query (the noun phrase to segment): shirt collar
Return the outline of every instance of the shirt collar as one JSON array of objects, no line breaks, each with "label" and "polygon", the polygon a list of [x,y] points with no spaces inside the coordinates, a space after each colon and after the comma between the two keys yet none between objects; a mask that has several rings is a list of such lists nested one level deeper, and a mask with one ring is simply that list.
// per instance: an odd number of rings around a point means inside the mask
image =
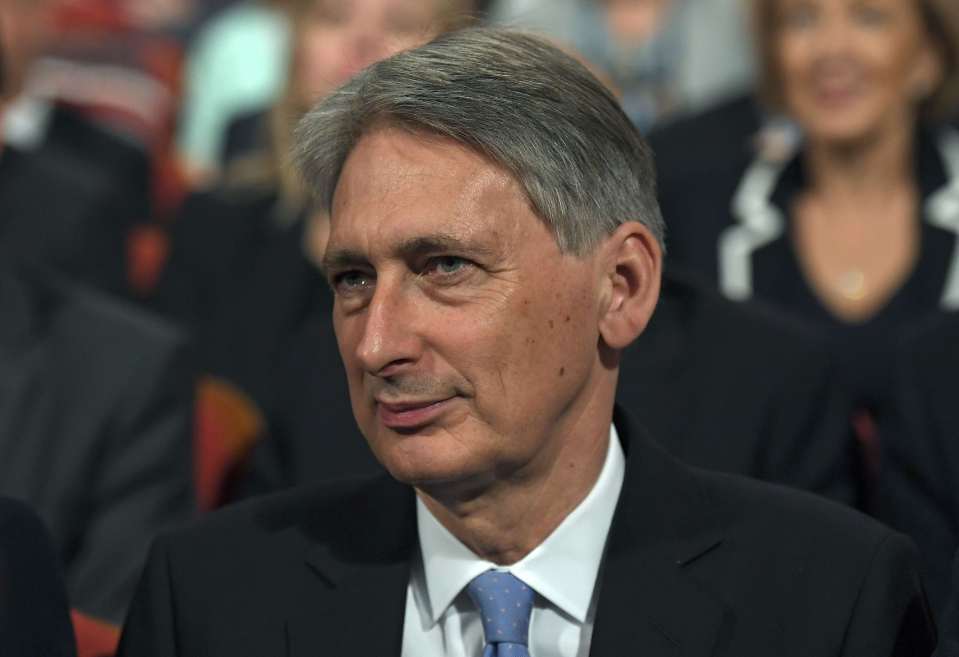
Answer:
[{"label": "shirt collar", "polygon": [[425,590],[431,622],[437,623],[454,599],[473,578],[490,569],[505,570],[520,578],[551,603],[582,624],[586,620],[609,529],[624,479],[625,458],[615,427],[611,424],[606,458],[598,479],[587,496],[542,543],[519,562],[504,568],[480,558],[442,526],[417,496],[417,523],[422,556]]}]

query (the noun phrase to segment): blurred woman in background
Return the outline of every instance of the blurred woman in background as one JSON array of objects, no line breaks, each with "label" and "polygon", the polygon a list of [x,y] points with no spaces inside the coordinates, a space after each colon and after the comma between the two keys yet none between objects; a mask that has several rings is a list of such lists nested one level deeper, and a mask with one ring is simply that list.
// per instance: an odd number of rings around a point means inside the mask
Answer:
[{"label": "blurred woman in background", "polygon": [[[943,125],[956,113],[959,96],[959,4],[951,0],[755,0],[754,14],[761,73],[760,96],[769,112],[789,118],[793,129],[763,132],[761,138],[737,151],[701,154],[712,163],[678,173],[665,167],[659,192],[670,234],[670,264],[695,270],[733,299],[758,298],[821,329],[830,339],[841,379],[856,405],[858,435],[867,449],[864,507],[875,510],[872,486],[882,475],[877,458],[890,455],[883,428],[895,405],[896,373],[891,356],[899,334],[914,323],[959,306],[959,134]],[[702,149],[704,131],[723,131],[713,118],[705,116],[655,143],[659,150]]]},{"label": "blurred woman in background", "polygon": [[959,5],[949,0],[760,0],[754,5],[762,75],[761,93],[768,107],[791,118],[798,128],[799,139],[769,139],[756,150],[714,155],[729,160],[718,176],[676,179],[664,170],[661,195],[669,230],[672,263],[693,269],[714,281],[729,298],[760,298],[827,329],[834,338],[849,382],[860,400],[874,400],[884,382],[879,369],[890,333],[924,315],[959,306],[959,191],[959,135],[938,125],[955,111],[959,89]]},{"label": "blurred woman in background", "polygon": [[288,159],[294,125],[314,102],[369,64],[404,49],[419,45],[462,19],[461,4],[453,0],[292,0],[289,5],[294,33],[289,76],[283,95],[273,107],[235,120],[230,139],[246,145],[233,147],[237,153],[217,187],[190,196],[174,225],[172,254],[156,293],[160,309],[198,328],[202,334],[205,324],[219,315],[223,305],[231,303],[232,290],[243,289],[244,281],[269,243],[303,218],[305,197]]},{"label": "blurred woman in background", "polygon": [[245,143],[216,188],[190,196],[173,228],[173,249],[155,295],[156,306],[194,331],[202,371],[210,374],[199,391],[201,415],[209,398],[228,399],[231,414],[243,418],[243,434],[230,441],[234,445],[248,445],[262,430],[262,413],[272,389],[275,353],[311,312],[326,305],[326,286],[308,254],[322,250],[326,232],[325,216],[314,215],[289,159],[293,128],[301,116],[315,102],[369,64],[424,42],[467,19],[463,0],[292,0],[290,5],[293,40],[289,79],[284,94],[272,108],[236,122],[231,134],[245,133]]}]

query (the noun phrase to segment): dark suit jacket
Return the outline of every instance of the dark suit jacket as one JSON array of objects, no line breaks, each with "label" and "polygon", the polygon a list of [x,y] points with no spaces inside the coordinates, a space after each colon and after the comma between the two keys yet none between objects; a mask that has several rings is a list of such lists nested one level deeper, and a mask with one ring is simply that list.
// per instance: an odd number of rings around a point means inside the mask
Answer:
[{"label": "dark suit jacket", "polygon": [[899,359],[899,392],[896,414],[885,427],[878,495],[878,517],[889,525],[913,537],[922,553],[931,601],[936,610],[941,609],[949,592],[951,562],[959,544],[959,409],[956,392],[959,381],[959,313],[954,312],[916,329],[901,344]]},{"label": "dark suit jacket", "polygon": [[132,137],[127,137],[85,116],[82,111],[59,102],[54,106],[44,139],[36,151],[41,157],[66,162],[72,169],[96,172],[104,185],[109,187],[118,219],[127,221],[127,228],[152,218],[154,212],[152,197],[153,162],[145,147]]},{"label": "dark suit jacket", "polygon": [[[591,649],[591,655],[778,657],[929,655],[934,647],[934,632],[917,573],[914,550],[908,540],[857,513],[814,496],[745,479],[693,469],[669,457],[620,414],[615,421],[626,451],[626,478],[608,539]],[[193,528],[156,542],[121,640],[120,657],[232,656],[398,655],[411,561],[418,546],[412,490],[384,476],[356,483],[326,484],[233,506]]]},{"label": "dark suit jacket", "polygon": [[850,403],[839,386],[824,342],[815,334],[759,304],[732,302],[674,269],[664,276],[660,301],[648,327],[621,359],[617,403],[633,412],[670,453],[691,465],[754,477],[816,492],[849,504],[858,503],[857,462],[848,419]]},{"label": "dark suit jacket", "polygon": [[0,655],[7,657],[73,657],[75,653],[73,630],[70,621],[61,568],[50,537],[42,523],[28,507],[19,502],[0,497]]},{"label": "dark suit jacket", "polygon": [[126,273],[126,248],[130,225],[123,199],[115,193],[108,178],[99,171],[78,165],[76,160],[53,151],[24,152],[5,147],[0,154],[0,245],[19,258],[52,268],[106,291],[125,296],[130,294]]},{"label": "dark suit jacket", "polygon": [[959,552],[957,552],[952,567],[951,583],[952,591],[949,601],[941,618],[941,627],[939,643],[935,653],[935,657],[959,657]]},{"label": "dark suit jacket", "polygon": [[123,618],[151,538],[159,529],[191,519],[193,507],[191,453],[193,374],[187,345],[180,334],[150,316],[38,271],[0,267],[0,438],[0,493],[30,502],[50,528],[65,569],[72,605],[93,616],[117,622]]},{"label": "dark suit jacket", "polygon": [[[854,453],[847,421],[847,405],[833,379],[831,364],[817,338],[756,306],[733,303],[673,272],[665,276],[660,303],[648,328],[622,358],[617,400],[641,420],[672,454],[693,465],[747,475],[814,491],[848,503],[856,502]],[[317,272],[304,262],[298,272],[282,270],[279,261],[273,271],[285,274],[269,281],[259,295],[249,294],[255,308],[265,308],[267,297],[312,304],[314,316],[294,332],[270,377],[274,396],[267,400],[270,435],[255,447],[249,473],[240,491],[244,495],[271,491],[292,485],[381,471],[355,426],[340,358],[330,322],[332,296]],[[243,362],[263,344],[280,340],[249,332],[247,349],[232,349],[235,364]],[[260,314],[274,318],[291,315],[276,307]],[[291,271],[296,253],[284,260]]]}]

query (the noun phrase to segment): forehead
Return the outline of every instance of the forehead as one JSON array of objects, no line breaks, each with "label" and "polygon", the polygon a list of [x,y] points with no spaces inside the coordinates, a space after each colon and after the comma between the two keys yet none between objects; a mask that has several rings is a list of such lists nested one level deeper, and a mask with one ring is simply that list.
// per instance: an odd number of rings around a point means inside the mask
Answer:
[{"label": "forehead", "polygon": [[439,13],[443,0],[314,0],[305,4],[307,7],[325,10],[350,11],[389,10],[420,11],[427,11],[435,13]]},{"label": "forehead", "polygon": [[787,8],[802,6],[834,7],[848,10],[863,6],[876,6],[918,9],[920,0],[775,0],[774,7],[781,10]]},{"label": "forehead", "polygon": [[336,188],[331,209],[331,242],[376,238],[387,241],[408,239],[424,232],[440,232],[464,235],[482,235],[492,239],[513,235],[529,221],[538,221],[518,183],[503,169],[464,145],[440,136],[412,132],[396,127],[383,127],[375,129],[361,138],[346,161]]}]

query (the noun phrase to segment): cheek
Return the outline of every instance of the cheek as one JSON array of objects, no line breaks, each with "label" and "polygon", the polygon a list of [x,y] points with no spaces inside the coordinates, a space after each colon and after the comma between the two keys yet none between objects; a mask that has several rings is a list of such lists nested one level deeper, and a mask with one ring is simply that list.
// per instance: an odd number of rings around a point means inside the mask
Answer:
[{"label": "cheek", "polygon": [[297,68],[298,86],[301,93],[311,99],[324,94],[332,84],[335,78],[335,72],[340,64],[342,49],[335,31],[313,29],[303,36],[298,46],[297,57]]},{"label": "cheek", "polygon": [[921,46],[910,39],[903,39],[891,45],[887,42],[884,47],[877,45],[873,55],[877,70],[881,71],[885,86],[890,94],[902,97],[911,98],[915,90],[916,74],[922,58]]},{"label": "cheek", "polygon": [[811,59],[808,48],[803,45],[801,37],[796,36],[783,38],[776,52],[777,72],[784,95],[789,98],[801,90],[806,77],[811,71]]},{"label": "cheek", "polygon": [[595,330],[589,296],[581,290],[556,290],[556,286],[544,285],[536,289],[524,288],[505,310],[506,317],[500,328],[487,332],[491,337],[485,349],[488,378],[486,395],[503,401],[501,407],[509,416],[524,415],[527,422],[535,422],[555,412],[554,406],[563,406],[586,377],[595,357],[598,335]]}]

